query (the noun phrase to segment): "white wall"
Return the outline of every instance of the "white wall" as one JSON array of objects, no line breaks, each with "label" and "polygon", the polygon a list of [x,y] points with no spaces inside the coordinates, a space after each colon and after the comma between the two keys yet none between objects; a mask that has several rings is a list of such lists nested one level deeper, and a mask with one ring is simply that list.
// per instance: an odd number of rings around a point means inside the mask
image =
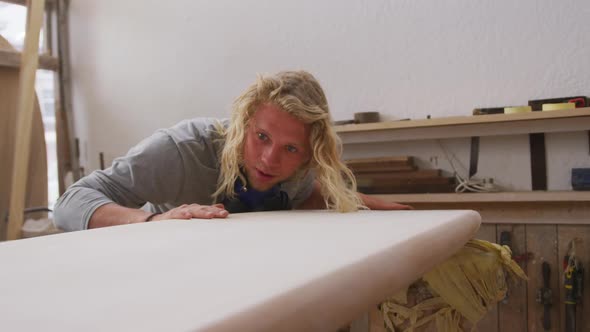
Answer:
[{"label": "white wall", "polygon": [[[320,0],[281,1],[189,0],[162,1],[116,0],[71,0],[70,17],[74,95],[77,129],[82,141],[82,163],[91,170],[98,166],[98,152],[105,152],[107,162],[158,128],[169,126],[182,119],[197,116],[227,116],[232,100],[261,72],[273,72],[285,69],[305,69],[314,73],[326,89],[335,120],[348,119],[356,112],[377,110],[389,118],[423,118],[427,116],[469,115],[474,107],[521,105],[531,99],[590,94],[590,4],[587,0],[557,1],[521,0],[472,1]],[[515,168],[524,169],[520,175],[502,174],[499,180],[513,189],[530,189],[527,136],[483,140],[480,162],[480,175],[496,177],[503,162],[494,152],[509,152]],[[588,144],[583,133],[548,135],[550,185],[551,189],[568,189],[570,165],[590,167]],[[422,153],[425,161],[439,153],[435,144],[409,144],[346,148],[347,156]],[[468,139],[448,143],[460,159],[467,159]],[[560,168],[552,150],[562,158],[565,152],[566,165]],[[565,144],[572,148],[564,152]]]}]

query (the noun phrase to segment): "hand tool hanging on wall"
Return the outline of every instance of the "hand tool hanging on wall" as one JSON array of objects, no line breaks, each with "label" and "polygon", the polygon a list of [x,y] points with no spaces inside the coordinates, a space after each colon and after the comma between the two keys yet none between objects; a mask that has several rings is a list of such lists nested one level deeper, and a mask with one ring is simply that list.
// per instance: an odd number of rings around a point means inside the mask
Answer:
[{"label": "hand tool hanging on wall", "polygon": [[576,256],[575,249],[575,243],[573,239],[568,245],[568,249],[563,261],[564,269],[564,282],[565,322],[565,332],[576,332],[576,305],[582,297],[583,289],[583,277],[584,271],[581,263]]},{"label": "hand tool hanging on wall", "polygon": [[548,264],[545,260],[542,264],[543,287],[537,290],[537,294],[536,301],[544,306],[542,322],[544,330],[547,331],[551,330],[551,323],[550,314],[552,302],[552,292],[550,288],[550,271],[551,273],[549,262]]},{"label": "hand tool hanging on wall", "polygon": [[[499,243],[500,245],[509,247],[511,251],[511,256],[512,260],[520,265],[521,263],[526,262],[534,256],[532,252],[528,252],[517,254],[513,251],[512,240],[512,236],[510,231],[501,231]],[[510,288],[508,288],[504,298],[503,298],[501,302],[507,305],[510,292]]]},{"label": "hand tool hanging on wall", "polygon": [[526,262],[534,257],[534,254],[531,252],[526,252],[518,254],[517,254],[513,251],[511,239],[511,235],[510,231],[502,231],[500,237],[500,245],[505,245],[509,247],[511,249],[512,253],[512,260],[513,260],[517,263],[521,263]]}]

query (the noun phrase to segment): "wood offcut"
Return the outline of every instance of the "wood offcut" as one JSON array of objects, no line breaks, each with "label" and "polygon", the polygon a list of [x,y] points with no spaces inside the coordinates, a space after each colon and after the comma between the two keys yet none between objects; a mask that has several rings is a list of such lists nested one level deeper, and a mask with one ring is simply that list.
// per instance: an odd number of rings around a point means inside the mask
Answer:
[{"label": "wood offcut", "polygon": [[391,157],[366,158],[346,160],[345,163],[354,173],[359,191],[366,194],[421,193],[430,193],[453,192],[455,187],[455,179],[451,177],[446,177],[441,175],[441,170],[436,169],[432,170],[419,170],[411,156],[395,156]]}]

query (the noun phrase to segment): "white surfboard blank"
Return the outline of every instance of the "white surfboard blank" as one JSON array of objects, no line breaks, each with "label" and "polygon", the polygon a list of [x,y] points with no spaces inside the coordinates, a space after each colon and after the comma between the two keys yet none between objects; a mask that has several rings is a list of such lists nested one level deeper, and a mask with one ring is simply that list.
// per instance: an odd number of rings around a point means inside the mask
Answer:
[{"label": "white surfboard blank", "polygon": [[291,211],[233,214],[226,219],[206,220],[175,220],[113,227],[0,243],[0,306],[2,330],[13,331],[332,331],[347,323],[449,257],[474,236],[480,224],[480,215],[474,211],[446,210],[442,211],[362,211],[355,213],[340,213],[325,211]]}]

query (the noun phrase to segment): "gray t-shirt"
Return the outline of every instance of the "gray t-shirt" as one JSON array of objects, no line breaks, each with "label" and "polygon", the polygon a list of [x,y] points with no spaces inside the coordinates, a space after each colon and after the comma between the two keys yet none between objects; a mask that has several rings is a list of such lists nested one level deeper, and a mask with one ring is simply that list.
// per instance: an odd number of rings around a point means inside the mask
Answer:
[{"label": "gray t-shirt", "polygon": [[[197,118],[184,121],[171,128],[159,130],[128,151],[126,156],[115,159],[111,167],[105,170],[95,171],[72,185],[58,200],[54,209],[54,218],[56,225],[62,229],[69,231],[86,229],[89,221],[96,209],[103,205],[114,202],[125,207],[141,208],[154,212],[164,212],[183,204],[196,204],[209,205],[214,203],[212,195],[217,190],[217,183],[220,172],[220,162],[219,157],[225,141],[216,129],[216,124],[227,126],[229,121],[206,118]],[[300,181],[289,180],[281,184],[281,190],[287,193],[293,207],[296,207],[308,198],[312,190],[314,175],[308,171],[306,176]]]}]

